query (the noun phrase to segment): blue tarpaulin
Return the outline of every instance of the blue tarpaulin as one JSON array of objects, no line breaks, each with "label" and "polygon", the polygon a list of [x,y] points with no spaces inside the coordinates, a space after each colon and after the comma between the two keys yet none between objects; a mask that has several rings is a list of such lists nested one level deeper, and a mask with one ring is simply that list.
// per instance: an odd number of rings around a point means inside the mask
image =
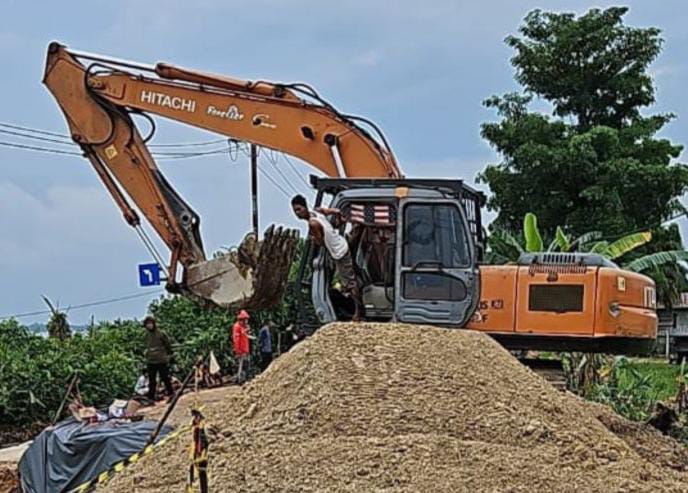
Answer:
[{"label": "blue tarpaulin", "polygon": [[[120,462],[141,451],[158,423],[150,421],[131,422],[122,420],[112,420],[91,424],[82,423],[70,418],[52,427],[45,429],[25,452],[20,461],[19,466],[21,486],[24,493],[57,493],[66,492],[82,484],[91,480]],[[172,430],[170,426],[164,426],[158,438],[161,438]]]}]

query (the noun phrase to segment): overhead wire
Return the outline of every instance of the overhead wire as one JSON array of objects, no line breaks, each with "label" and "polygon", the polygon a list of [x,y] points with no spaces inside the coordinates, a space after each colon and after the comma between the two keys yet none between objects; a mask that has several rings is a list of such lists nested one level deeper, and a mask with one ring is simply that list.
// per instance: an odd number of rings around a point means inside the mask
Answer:
[{"label": "overhead wire", "polygon": [[[27,138],[32,138],[38,140],[44,140],[55,143],[76,145],[70,136],[66,134],[4,122],[0,122],[0,126],[17,131],[25,132],[22,134],[16,133],[6,130],[0,130],[0,133],[5,133]],[[177,143],[152,143],[148,145],[149,147],[168,148],[206,147],[204,146],[226,143],[226,138],[204,141]],[[61,140],[38,139],[36,135],[28,135],[25,133],[32,134],[43,135],[60,138]]]},{"label": "overhead wire", "polygon": [[[163,288],[155,291],[150,292],[133,294],[119,297],[73,305],[70,306],[65,310],[68,311],[104,305],[154,295],[164,292]],[[0,316],[0,320],[15,318],[22,318],[53,313],[51,310],[38,310],[40,311],[27,312]]]},{"label": "overhead wire", "polygon": [[82,154],[78,152],[68,151],[63,150],[44,147],[34,146],[16,143],[12,142],[0,141],[0,145],[8,147],[15,148],[37,152],[53,153],[58,154],[70,155],[81,156]]},{"label": "overhead wire", "polygon": [[[227,154],[234,162],[238,157],[238,153],[241,152],[250,158],[249,147],[247,143],[225,138],[194,142],[149,144],[151,148],[168,149],[164,151],[151,152],[151,154],[163,161],[186,159],[207,156]],[[281,155],[301,182],[309,189],[309,185],[286,154],[260,147],[259,152],[263,151],[280,179],[278,179],[266,170],[264,166],[259,166],[260,172],[283,194],[287,197],[291,195],[288,189],[296,193],[300,193],[299,189],[290,178],[279,166],[279,155]],[[21,138],[36,140],[61,145],[77,147],[69,135],[60,133],[7,122],[0,122],[0,133]],[[0,146],[36,152],[81,156],[81,152],[67,150],[45,146],[33,145],[10,141],[0,141]],[[228,143],[227,147],[207,150],[189,151],[176,151],[180,149],[205,147],[222,143]]]},{"label": "overhead wire", "polygon": [[39,135],[34,135],[30,133],[26,133],[18,131],[0,129],[0,133],[8,135],[17,136],[22,138],[55,143],[62,145],[66,145],[73,146],[74,144],[71,140],[69,141],[63,138],[58,139],[50,137],[46,137]]},{"label": "overhead wire", "polygon": [[[165,159],[183,159],[223,154],[230,152],[228,148],[218,148],[209,150],[188,152],[180,151],[176,152],[168,151],[160,151],[150,153],[156,157],[161,157]],[[67,155],[81,156],[83,153],[76,151],[70,151],[52,147],[33,145],[12,141],[0,141],[0,145],[7,147],[37,152],[51,153]],[[7,131],[0,129],[0,134],[6,134],[13,135],[18,137],[50,142],[75,148],[79,146],[71,142],[64,142],[44,137],[21,134],[17,132]],[[213,144],[218,144],[215,140]]]},{"label": "overhead wire", "polygon": [[309,190],[311,187],[307,181],[303,176],[302,174],[298,172],[298,169],[297,169],[295,164],[294,164],[286,153],[280,153],[283,159],[287,162],[294,173],[303,183]]},{"label": "overhead wire", "polygon": [[0,122],[0,127],[10,128],[12,129],[30,132],[38,134],[46,135],[70,139],[72,138],[68,135],[60,133],[49,131],[18,125],[5,122]]},{"label": "overhead wire", "polygon": [[[279,168],[276,164],[276,160],[273,161],[268,153],[266,148],[258,147],[258,155],[263,154],[267,157],[273,168],[282,179],[286,185],[293,193],[291,193],[285,189],[285,186],[278,184],[278,180],[276,179],[262,167],[260,163],[258,165],[259,171],[265,176],[282,192],[285,197],[289,198],[294,194],[299,194],[299,191],[288,178]],[[242,152],[250,159],[250,152],[248,144],[244,143],[245,144],[242,148]]]},{"label": "overhead wire", "polygon": [[160,147],[158,148],[167,147],[172,148],[195,147],[199,147],[217,144],[225,143],[227,139],[215,139],[215,140],[196,142],[179,143],[177,144],[171,143],[153,144],[149,144],[149,147]]},{"label": "overhead wire", "polygon": [[272,162],[271,163],[272,167],[286,183],[289,188],[296,194],[300,194],[301,193],[292,183],[289,179],[279,167],[276,163]]},{"label": "overhead wire", "polygon": [[258,168],[258,169],[261,173],[264,176],[287,198],[291,198],[291,194],[284,189],[269,173],[265,171],[261,165],[259,163]]}]

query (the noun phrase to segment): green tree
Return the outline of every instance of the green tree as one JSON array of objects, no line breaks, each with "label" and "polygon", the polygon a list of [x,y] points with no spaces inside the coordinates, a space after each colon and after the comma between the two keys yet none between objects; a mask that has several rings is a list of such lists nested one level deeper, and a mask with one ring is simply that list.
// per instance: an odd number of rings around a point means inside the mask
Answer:
[{"label": "green tree", "polygon": [[[535,213],[545,237],[553,237],[558,224],[567,224],[567,233],[575,237],[594,228],[609,237],[660,226],[675,214],[686,212],[677,199],[688,190],[688,166],[672,162],[683,148],[655,135],[674,115],[643,116],[640,111],[654,102],[654,85],[647,68],[661,51],[662,41],[659,29],[628,27],[622,21],[627,9],[615,7],[604,10],[594,9],[579,17],[568,13],[552,13],[535,10],[526,16],[517,36],[509,36],[505,41],[516,51],[511,61],[516,70],[516,80],[523,86],[524,92],[491,97],[484,102],[486,106],[497,110],[501,121],[482,124],[481,135],[502,155],[502,162],[488,166],[479,176],[493,191],[487,206],[498,212],[496,225],[515,233],[527,211]],[[534,96],[551,103],[551,115],[528,109]],[[679,249],[682,241],[675,230],[671,250]],[[654,252],[651,244],[644,253]]]}]

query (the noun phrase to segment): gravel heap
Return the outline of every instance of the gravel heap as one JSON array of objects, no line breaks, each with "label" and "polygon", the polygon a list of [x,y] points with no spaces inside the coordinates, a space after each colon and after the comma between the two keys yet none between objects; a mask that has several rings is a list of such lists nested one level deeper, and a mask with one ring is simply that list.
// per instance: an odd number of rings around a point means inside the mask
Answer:
[{"label": "gravel heap", "polygon": [[[274,362],[266,372],[222,401],[210,403],[204,410],[209,423],[219,430],[211,446],[209,472],[211,492],[380,491],[602,492],[619,491],[688,491],[688,454],[673,441],[643,427],[637,427],[599,406],[594,406],[559,391],[525,367],[489,337],[476,332],[399,324],[330,324]],[[188,433],[117,476],[100,490],[125,493],[183,491],[189,464],[187,452],[190,440]]]},{"label": "gravel heap", "polygon": [[18,480],[16,468],[16,464],[13,464],[0,462],[0,493],[10,493],[14,491],[18,486]]}]

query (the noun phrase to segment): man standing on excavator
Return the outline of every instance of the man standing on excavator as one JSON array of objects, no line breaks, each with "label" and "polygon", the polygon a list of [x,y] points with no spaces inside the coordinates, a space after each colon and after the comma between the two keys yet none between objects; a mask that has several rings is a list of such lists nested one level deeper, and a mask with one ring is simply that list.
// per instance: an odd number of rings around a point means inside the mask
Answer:
[{"label": "man standing on excavator", "polygon": [[300,219],[308,221],[309,227],[309,236],[316,245],[325,247],[335,263],[336,269],[344,294],[349,295],[354,303],[353,321],[360,321],[363,315],[363,306],[359,288],[354,269],[353,262],[348,243],[344,237],[335,229],[325,216],[325,214],[339,214],[337,209],[319,208],[313,211],[309,210],[306,199],[301,195],[295,195],[291,201],[292,208],[296,216]]}]

